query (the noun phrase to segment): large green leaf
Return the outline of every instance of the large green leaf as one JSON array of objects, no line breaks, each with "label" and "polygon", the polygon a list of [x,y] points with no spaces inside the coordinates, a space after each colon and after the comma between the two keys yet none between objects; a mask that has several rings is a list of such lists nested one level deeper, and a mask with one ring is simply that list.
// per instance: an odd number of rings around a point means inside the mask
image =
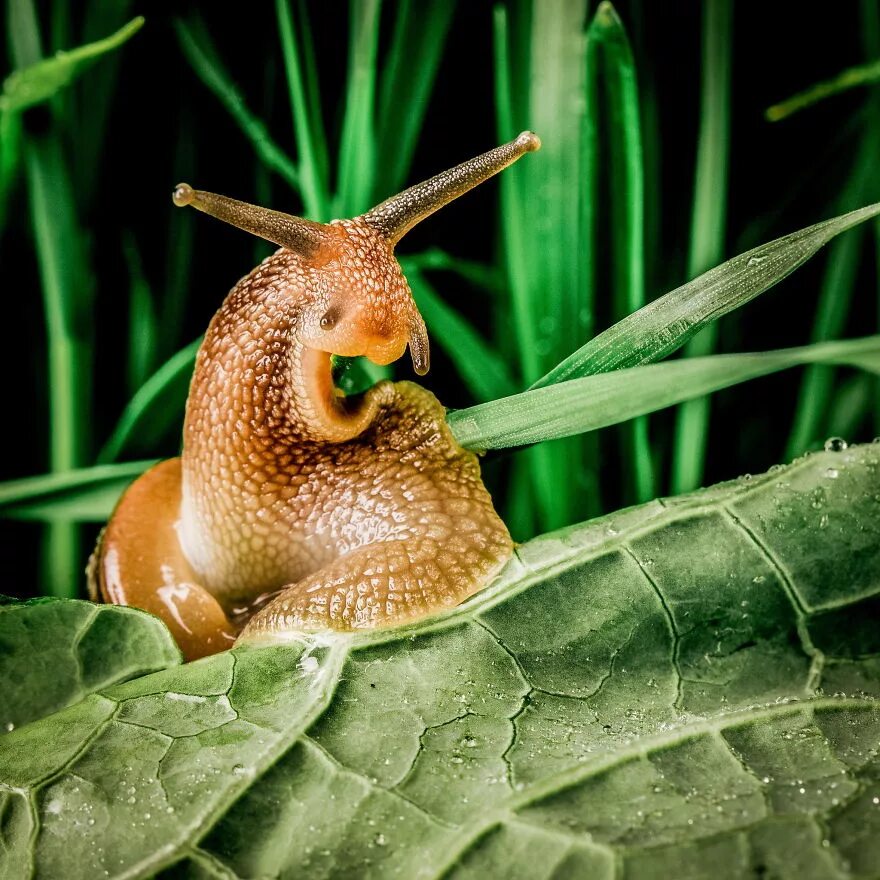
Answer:
[{"label": "large green leaf", "polygon": [[[107,688],[0,739],[0,875],[14,877],[147,877],[169,866],[174,877],[764,877],[870,878],[880,863],[880,626],[880,444],[847,449],[831,451],[705,491],[637,507],[524,544],[497,582],[460,607],[417,626],[298,644],[244,648]],[[80,634],[53,626],[33,654]],[[120,644],[108,636],[105,656],[97,648],[87,662],[103,664]]]},{"label": "large green leaf", "polygon": [[0,679],[3,683],[3,694],[0,706],[0,734],[73,704],[94,691],[179,663],[180,652],[166,627],[155,617],[131,608],[45,598],[20,603],[0,596]]}]

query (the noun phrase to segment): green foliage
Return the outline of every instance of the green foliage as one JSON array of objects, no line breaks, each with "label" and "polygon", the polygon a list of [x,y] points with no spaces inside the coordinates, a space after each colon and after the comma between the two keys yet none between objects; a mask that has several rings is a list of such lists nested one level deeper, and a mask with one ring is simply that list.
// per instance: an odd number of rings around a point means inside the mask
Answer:
[{"label": "green foliage", "polygon": [[466,447],[484,449],[512,447],[585,432],[612,425],[752,379],[803,364],[846,365],[880,374],[880,334],[866,339],[822,344],[773,352],[682,359],[666,363],[622,369],[533,389],[504,399],[452,412],[448,420],[455,436]]},{"label": "green foliage", "polygon": [[[14,662],[35,702],[19,710],[37,717],[48,709],[39,686],[52,675],[52,705],[71,705],[0,737],[4,846],[0,853],[3,876],[147,877],[176,864],[166,876],[576,876],[641,878],[684,876],[871,878],[880,859],[878,764],[880,645],[874,619],[880,566],[880,445],[822,452],[765,475],[638,507],[526,543],[492,589],[421,625],[274,647],[242,648],[182,667],[143,613],[67,601],[8,607],[0,613],[0,642],[56,662],[23,666],[14,653],[0,652],[0,673],[7,682]],[[110,683],[137,673],[117,652],[138,626],[144,639],[137,661],[163,670],[119,684]]]},{"label": "green foliage", "polygon": [[21,111],[36,104],[47,101],[69,85],[86,69],[104,55],[119,48],[135,34],[144,24],[144,17],[136,17],[109,37],[66,51],[58,51],[53,57],[38,61],[16,70],[5,79],[0,97],[0,113]]},{"label": "green foliage", "polygon": [[0,643],[3,649],[0,661],[4,683],[4,691],[0,722],[4,731],[9,731],[78,703],[94,692],[181,663],[180,652],[168,630],[157,618],[127,607],[45,598],[20,603],[0,597]]},{"label": "green foliage", "polygon": [[[724,257],[728,185],[728,163],[730,148],[730,96],[733,0],[720,0],[703,5],[703,25],[700,118],[687,275],[693,278],[719,263]],[[681,406],[677,414],[676,433],[671,482],[673,492],[689,491],[703,484],[708,441],[710,399],[705,397],[689,401]],[[718,324],[710,324],[688,342],[685,355],[695,357],[712,354],[717,346]]]}]

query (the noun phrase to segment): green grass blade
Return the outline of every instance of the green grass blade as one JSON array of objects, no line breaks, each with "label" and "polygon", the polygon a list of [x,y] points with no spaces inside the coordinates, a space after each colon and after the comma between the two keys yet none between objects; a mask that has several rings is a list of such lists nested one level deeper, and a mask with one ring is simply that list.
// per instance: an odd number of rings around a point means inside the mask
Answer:
[{"label": "green grass blade", "polygon": [[[711,0],[703,6],[702,76],[699,130],[687,278],[694,278],[718,263],[724,256],[728,178],[730,108],[732,0]],[[698,487],[703,482],[708,436],[710,397],[688,401],[679,408],[676,421],[671,484],[673,494],[682,494]],[[709,325],[687,343],[684,356],[694,357],[710,355],[716,347],[718,324]]]},{"label": "green grass blade", "polygon": [[[194,212],[177,210],[168,212],[168,225],[166,237],[164,279],[160,293],[159,320],[160,336],[158,340],[157,359],[170,357],[181,345],[180,332],[190,297],[194,262],[193,251],[195,224]],[[195,166],[193,121],[189,113],[181,113],[178,123],[178,132],[174,155],[175,178],[184,180],[192,179]]]},{"label": "green grass blade", "polygon": [[18,113],[0,113],[0,235],[5,228],[8,210],[7,206],[17,179],[21,158],[21,120]]},{"label": "green grass blade", "polygon": [[350,0],[349,68],[346,89],[346,108],[342,128],[339,157],[338,185],[334,210],[334,216],[354,216],[369,209],[375,168],[376,144],[374,117],[377,70],[376,62],[381,4],[380,0]]},{"label": "green grass blade", "polygon": [[416,302],[425,320],[433,341],[442,346],[452,361],[469,391],[480,402],[511,395],[515,392],[515,385],[501,356],[490,346],[467,320],[443,301],[421,272],[408,260],[401,258],[402,264]]},{"label": "green grass blade", "polygon": [[850,366],[880,374],[880,339],[879,335],[861,339],[821,343],[797,348],[762,353],[723,355],[684,359],[603,373],[524,392],[508,398],[449,413],[448,421],[458,441],[465,447],[483,449],[508,447],[529,444],[605,427],[752,379],[803,364],[823,363]]},{"label": "green grass blade", "polygon": [[129,271],[129,308],[127,364],[126,377],[129,393],[133,393],[142,385],[149,375],[155,362],[157,338],[157,320],[150,287],[145,276],[141,259],[135,240],[130,233],[124,237],[123,247]]},{"label": "green grass blade", "polygon": [[419,253],[406,256],[407,264],[424,271],[433,270],[448,271],[477,286],[485,289],[495,294],[500,294],[504,289],[502,274],[496,266],[454,256],[439,248],[435,247]]},{"label": "green grass blade", "polygon": [[[101,40],[67,51],[57,53],[54,57],[35,61],[26,62],[6,78],[0,98],[0,111],[19,111],[47,100],[69,85],[91,64],[98,60],[103,55],[118,48],[134,35],[144,24],[144,17],[137,17],[113,34]],[[32,47],[22,47],[22,53],[28,56],[34,55]]]},{"label": "green grass blade", "polygon": [[149,460],[93,467],[14,480],[0,483],[0,517],[49,521],[75,520],[82,522],[103,522],[107,520],[119,496],[129,483],[156,462]]},{"label": "green grass blade", "polygon": [[[880,9],[874,0],[860,0],[860,29],[864,54],[869,60],[880,57]],[[866,137],[872,141],[875,154],[880,151],[880,92],[873,90],[868,106]],[[875,268],[875,284],[877,289],[875,317],[880,330],[880,221],[875,221],[871,224],[872,230],[872,239]],[[874,381],[874,397],[867,410],[873,415],[873,428],[875,433],[880,435],[880,377]]]},{"label": "green grass blade", "polygon": [[403,189],[426,113],[456,4],[445,0],[402,0],[397,7],[391,44],[381,76],[377,132],[377,164],[373,195],[377,199],[385,198]]},{"label": "green grass blade", "polygon": [[[89,371],[90,346],[86,335],[90,326],[91,294],[90,273],[86,271],[83,258],[81,232],[77,222],[69,172],[62,153],[60,140],[55,129],[26,138],[23,148],[31,217],[41,283],[47,337],[50,447],[50,468],[55,472],[77,467],[84,452],[89,415],[90,394]],[[43,578],[47,591],[56,596],[75,596],[81,577],[78,528],[70,521],[53,523],[44,535],[42,558]],[[40,40],[32,4],[24,0],[16,0],[10,7],[10,30],[12,54],[18,66],[34,65],[40,50]]]},{"label": "green grass blade", "polygon": [[880,214],[880,202],[813,225],[741,254],[654,301],[600,334],[567,358],[531,387],[540,388],[565,380],[652,362],[663,358],[680,347],[704,326],[750,301],[793,272],[836,236]]},{"label": "green grass blade", "polygon": [[[857,233],[833,243],[830,249],[812,334],[813,341],[835,338],[842,331],[849,303],[854,288],[863,238]],[[794,421],[786,448],[786,455],[793,457],[818,444],[826,430],[825,422],[834,393],[834,372],[826,366],[817,366],[806,370],[801,386],[795,411]]]},{"label": "green grass blade", "polygon": [[798,93],[766,109],[765,116],[768,121],[775,122],[786,118],[820,101],[857,87],[871,85],[880,81],[880,60],[846,69],[830,79],[817,83]]},{"label": "green grass blade", "polygon": [[17,68],[26,68],[36,64],[42,59],[43,54],[40,31],[33,0],[9,0],[7,7],[7,21],[10,50]]},{"label": "green grass blade", "polygon": [[328,186],[325,169],[321,167],[312,121],[315,110],[309,111],[306,81],[294,21],[288,0],[276,0],[275,8],[287,78],[296,144],[298,150],[301,191],[306,215],[311,219],[324,222],[330,220]]},{"label": "green grass blade", "polygon": [[[538,131],[544,143],[539,163],[521,163],[501,176],[504,249],[520,375],[529,383],[583,339],[592,314],[588,276],[591,266],[581,225],[583,206],[583,160],[585,56],[583,31],[587,4],[577,0],[554,3],[519,4],[511,8],[510,18],[504,7],[495,7],[496,101],[499,138],[505,141],[523,127]],[[537,504],[539,529],[551,529],[585,517],[595,500],[594,494],[586,490],[586,475],[593,470],[579,439],[531,450],[532,496]],[[571,480],[573,462],[577,462],[577,480]]]},{"label": "green grass blade", "polygon": [[871,412],[872,394],[879,377],[859,373],[840,383],[832,400],[832,404],[827,420],[827,437],[836,436],[844,438],[856,436],[858,431],[868,423],[868,417]]},{"label": "green grass blade", "polygon": [[84,451],[84,427],[88,422],[88,366],[82,361],[89,345],[77,332],[90,324],[78,319],[89,314],[91,307],[88,282],[76,276],[83,259],[79,247],[79,230],[73,210],[74,200],[58,140],[52,137],[26,143],[25,153],[32,219],[43,293],[49,353],[50,435],[50,456],[53,469],[66,470],[77,466]]},{"label": "green grass blade", "polygon": [[[329,182],[330,168],[330,159],[326,131],[322,111],[321,93],[317,62],[315,54],[315,41],[311,39],[304,39],[302,45],[302,61],[309,114],[309,124],[315,152],[315,159],[321,179]],[[301,28],[302,35],[312,35],[312,31],[307,0],[298,0],[298,20],[302,23]]]},{"label": "green grass blade", "polygon": [[[594,57],[592,65],[604,83],[608,109],[607,134],[611,175],[612,240],[615,316],[618,320],[642,307],[645,302],[644,176],[639,101],[635,63],[623,24],[610,2],[603,0],[587,32],[588,50]],[[632,479],[632,493],[636,502],[645,502],[654,498],[654,478],[646,417],[627,426],[629,453],[628,469]]]},{"label": "green grass blade", "polygon": [[[817,342],[837,338],[843,333],[849,313],[858,273],[863,236],[860,228],[851,235],[832,243],[829,249],[811,334],[811,341]],[[808,448],[821,442],[827,429],[825,421],[832,402],[834,383],[834,371],[830,368],[816,366],[805,371],[785,452],[793,458]],[[848,207],[862,198],[866,190],[876,189],[874,182],[877,144],[869,127],[865,133],[846,185],[838,199],[838,207]]]},{"label": "green grass blade", "polygon": [[175,19],[174,25],[182,51],[198,76],[220,101],[251,143],[261,162],[274,171],[294,189],[299,192],[300,184],[298,172],[293,162],[271,137],[264,123],[247,108],[242,96],[220,61],[206,28],[200,19],[192,18],[187,21]]},{"label": "green grass blade", "polygon": [[202,340],[199,338],[179,351],[168,360],[145,382],[128,403],[110,437],[99,454],[97,463],[106,464],[114,461],[123,454],[137,454],[153,449],[155,444],[166,437],[171,426],[182,424],[185,403],[198,349]]},{"label": "green grass blade", "polygon": [[[91,205],[97,188],[104,180],[102,172],[105,166],[105,146],[110,140],[107,127],[113,100],[121,83],[120,68],[123,61],[123,53],[112,52],[104,57],[99,68],[88,72],[78,83],[72,96],[75,100],[75,124],[70,127],[76,189],[82,204]],[[101,37],[111,28],[118,29],[131,15],[132,0],[88,0],[83,18],[82,38],[90,42]],[[68,8],[72,5],[62,0],[59,4]]]},{"label": "green grass blade", "polygon": [[[527,244],[529,226],[524,215],[524,203],[521,178],[523,170],[518,164],[500,176],[501,208],[502,227],[504,236],[507,275],[510,288],[514,327],[521,372],[524,377],[537,376],[541,371],[535,327],[530,308],[530,269]],[[509,139],[516,126],[513,116],[512,101],[511,65],[509,49],[508,17],[506,8],[499,5],[494,10],[495,87],[499,142]]]}]

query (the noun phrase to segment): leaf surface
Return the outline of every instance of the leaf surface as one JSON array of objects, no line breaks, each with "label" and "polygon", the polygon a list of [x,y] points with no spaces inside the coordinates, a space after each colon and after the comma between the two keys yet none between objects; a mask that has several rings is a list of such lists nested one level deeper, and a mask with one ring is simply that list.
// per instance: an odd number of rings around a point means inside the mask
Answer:
[{"label": "leaf surface", "polygon": [[300,644],[244,648],[109,687],[0,739],[0,875],[147,877],[167,868],[169,877],[715,877],[870,878],[880,863],[880,705],[880,445],[870,445],[810,456],[761,476],[633,508],[523,544],[499,580],[460,607],[415,626]]},{"label": "leaf surface", "polygon": [[0,681],[4,682],[0,714],[0,735],[77,702],[92,692],[181,662],[180,652],[166,627],[155,617],[133,608],[45,598],[21,602],[0,597]]}]

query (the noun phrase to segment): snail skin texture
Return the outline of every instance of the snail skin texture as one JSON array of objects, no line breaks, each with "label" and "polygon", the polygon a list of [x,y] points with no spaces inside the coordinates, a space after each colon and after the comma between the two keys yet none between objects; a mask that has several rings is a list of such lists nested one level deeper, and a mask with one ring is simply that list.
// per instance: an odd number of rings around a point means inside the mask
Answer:
[{"label": "snail skin texture", "polygon": [[198,354],[187,403],[181,456],[158,464],[133,483],[119,501],[88,566],[91,598],[140,607],[162,618],[189,659],[214,653],[242,641],[275,641],[309,632],[350,631],[411,621],[455,605],[485,586],[512,555],[513,543],[482,482],[476,456],[460,447],[447,427],[444,409],[430,392],[413,383],[381,381],[362,395],[347,398],[333,384],[330,355],[364,356],[381,365],[399,359],[409,345],[415,371],[422,376],[430,368],[427,332],[393,251],[401,236],[426,216],[541,145],[536,135],[526,132],[510,142],[404,191],[356,219],[319,224],[179,185],[172,196],[177,206],[189,205],[282,246],[233,287],[210,325]]}]

